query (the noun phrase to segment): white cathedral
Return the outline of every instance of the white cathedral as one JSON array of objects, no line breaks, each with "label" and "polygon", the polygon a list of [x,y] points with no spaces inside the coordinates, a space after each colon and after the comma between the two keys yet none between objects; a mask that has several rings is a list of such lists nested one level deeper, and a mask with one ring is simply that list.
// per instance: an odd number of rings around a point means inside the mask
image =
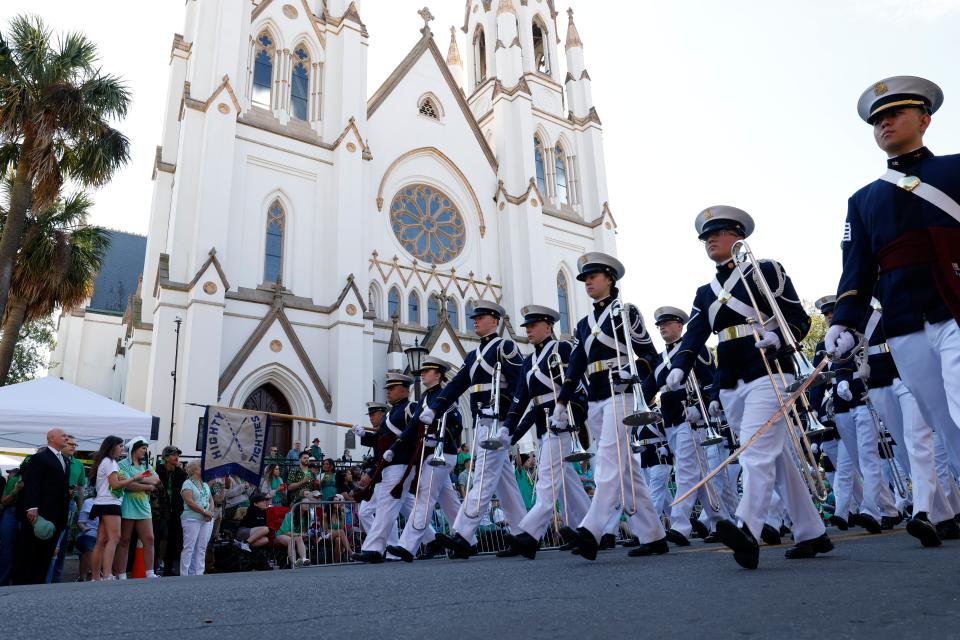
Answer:
[{"label": "white cathedral", "polygon": [[[173,37],[162,140],[156,151],[149,232],[142,263],[121,307],[110,312],[92,305],[61,318],[51,374],[160,417],[159,443],[174,442],[187,454],[195,453],[203,404],[245,407],[364,424],[366,401],[382,400],[385,371],[406,368],[404,348],[417,342],[457,366],[477,343],[468,317],[476,299],[495,300],[515,319],[525,304],[545,304],[561,311],[560,333],[568,334],[590,305],[575,279],[577,258],[588,250],[616,253],[614,221],[608,203],[601,124],[591,98],[591,82],[571,9],[562,41],[553,0],[467,0],[461,35],[453,28],[446,57],[437,46],[426,9],[420,38],[372,96],[366,96],[368,36],[360,0],[187,0],[184,33]],[[275,420],[271,443],[285,452],[293,441],[319,437],[326,454],[340,454],[348,443],[347,430]],[[517,321],[506,321],[502,330],[516,338]],[[565,42],[565,72],[560,70],[559,43]]]}]

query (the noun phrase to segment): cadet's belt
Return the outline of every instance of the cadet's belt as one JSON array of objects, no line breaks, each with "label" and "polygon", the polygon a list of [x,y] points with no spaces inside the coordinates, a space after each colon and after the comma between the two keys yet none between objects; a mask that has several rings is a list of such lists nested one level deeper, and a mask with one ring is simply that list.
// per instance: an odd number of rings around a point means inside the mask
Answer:
[{"label": "cadet's belt", "polygon": [[[469,389],[471,393],[479,393],[487,391],[492,391],[494,387],[492,382],[490,383],[484,383],[472,385]],[[501,390],[506,389],[506,385],[501,383]]]},{"label": "cadet's belt", "polygon": [[627,364],[629,359],[625,356],[621,356],[620,358],[614,358],[606,360],[600,360],[592,362],[587,366],[587,374],[590,375],[608,370],[614,368],[618,368]]},{"label": "cadet's belt", "polygon": [[539,407],[545,405],[545,404],[554,402],[555,398],[553,393],[546,393],[532,398],[531,402],[534,407]]},{"label": "cadet's belt", "polygon": [[[744,337],[752,336],[754,331],[754,325],[748,324],[743,324],[724,328],[717,333],[719,342],[723,342]],[[769,327],[763,328],[768,331],[772,331],[779,327],[774,321]],[[762,330],[757,327],[757,331]]]},{"label": "cadet's belt", "polygon": [[664,437],[650,437],[652,438],[641,439],[633,441],[633,444],[636,444],[640,446],[643,446],[651,444],[662,444],[667,442],[667,439]]},{"label": "cadet's belt", "polygon": [[881,344],[869,347],[867,351],[867,355],[870,356],[882,354],[886,354],[890,353],[890,348],[886,342]]}]

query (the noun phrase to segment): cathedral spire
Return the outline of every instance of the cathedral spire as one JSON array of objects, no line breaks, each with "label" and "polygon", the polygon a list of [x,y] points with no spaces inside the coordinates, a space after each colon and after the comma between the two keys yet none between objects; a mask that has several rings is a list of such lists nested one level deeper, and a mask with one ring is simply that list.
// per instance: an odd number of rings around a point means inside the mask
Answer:
[{"label": "cathedral spire", "polygon": [[573,9],[569,8],[567,12],[569,17],[568,28],[565,45],[567,49],[578,47],[582,48],[583,44],[580,37],[573,18]]},{"label": "cathedral spire", "polygon": [[511,0],[500,0],[499,5],[497,11],[497,16],[498,16],[504,13],[512,13],[516,16],[516,11]]},{"label": "cathedral spire", "polygon": [[458,67],[462,68],[463,65],[456,39],[456,27],[451,26],[450,30],[451,36],[450,43],[446,59],[447,65],[451,67]]}]

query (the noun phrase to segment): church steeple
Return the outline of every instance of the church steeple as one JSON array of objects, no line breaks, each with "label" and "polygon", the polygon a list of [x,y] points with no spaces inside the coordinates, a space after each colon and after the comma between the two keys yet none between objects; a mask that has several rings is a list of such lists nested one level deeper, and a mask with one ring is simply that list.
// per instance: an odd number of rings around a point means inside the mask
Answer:
[{"label": "church steeple", "polygon": [[446,59],[446,63],[451,73],[456,80],[459,87],[463,89],[463,65],[456,39],[456,28],[451,26],[450,31],[451,35],[450,42]]},{"label": "church steeple", "polygon": [[591,80],[585,66],[583,44],[575,23],[572,7],[568,12],[568,24],[565,48],[568,72],[565,81],[569,107],[570,111],[575,117],[584,118],[588,116],[593,108],[591,84]]}]

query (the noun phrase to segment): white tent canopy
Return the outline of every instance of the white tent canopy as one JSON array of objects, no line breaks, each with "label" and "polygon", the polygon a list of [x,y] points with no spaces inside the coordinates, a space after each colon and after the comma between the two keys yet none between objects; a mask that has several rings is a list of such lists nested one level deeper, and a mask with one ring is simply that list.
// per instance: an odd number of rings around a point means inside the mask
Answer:
[{"label": "white tent canopy", "polygon": [[115,435],[125,440],[139,436],[150,438],[154,419],[151,415],[136,410],[95,393],[52,377],[48,377],[0,388],[0,448],[37,447],[46,444],[46,431],[59,427],[77,438],[79,450],[96,450],[106,436]]}]

